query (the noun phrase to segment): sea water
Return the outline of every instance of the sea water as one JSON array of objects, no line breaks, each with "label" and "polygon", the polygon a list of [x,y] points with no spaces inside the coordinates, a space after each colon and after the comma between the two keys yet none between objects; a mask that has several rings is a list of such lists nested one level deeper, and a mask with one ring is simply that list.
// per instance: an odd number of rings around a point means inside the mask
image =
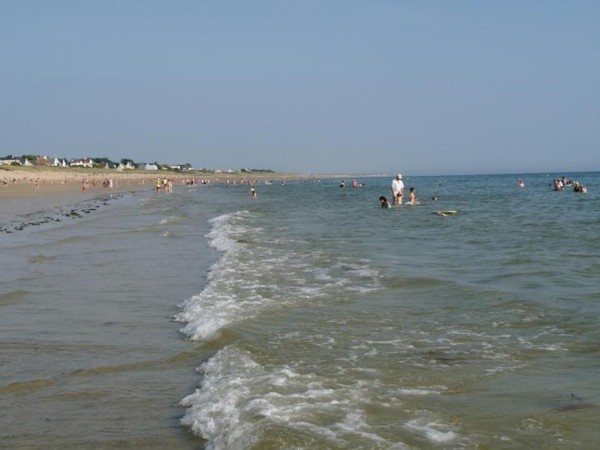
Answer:
[{"label": "sea water", "polygon": [[[391,177],[357,179],[360,187],[340,187],[337,179],[258,183],[256,200],[245,185],[176,186],[174,194],[142,192],[113,200],[83,216],[1,235],[0,312],[0,408],[11,413],[0,418],[0,445],[9,448],[206,448],[220,449],[593,448],[599,442],[600,302],[600,173],[563,174],[586,185],[588,193],[554,192],[551,180],[561,174],[425,177],[407,177],[404,185],[416,188],[421,205],[379,208],[378,197],[389,194]],[[517,178],[525,178],[526,188],[517,187]],[[441,210],[457,210],[453,215],[436,214]]]}]

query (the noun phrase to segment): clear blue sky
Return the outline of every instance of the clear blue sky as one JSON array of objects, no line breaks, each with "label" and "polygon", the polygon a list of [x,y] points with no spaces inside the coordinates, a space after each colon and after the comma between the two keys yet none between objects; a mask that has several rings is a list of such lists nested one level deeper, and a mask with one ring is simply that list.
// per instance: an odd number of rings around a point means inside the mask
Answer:
[{"label": "clear blue sky", "polygon": [[198,168],[262,168],[301,173],[402,173],[406,175],[600,170],[600,2],[592,0],[497,1],[303,0],[70,0],[0,0],[0,155],[37,153],[52,156],[104,156],[117,160],[128,157],[138,162],[191,163]]}]

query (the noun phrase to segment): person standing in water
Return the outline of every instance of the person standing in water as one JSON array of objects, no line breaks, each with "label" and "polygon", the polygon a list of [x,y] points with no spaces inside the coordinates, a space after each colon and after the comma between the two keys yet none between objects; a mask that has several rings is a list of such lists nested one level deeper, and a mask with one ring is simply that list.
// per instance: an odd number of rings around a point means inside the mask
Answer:
[{"label": "person standing in water", "polygon": [[418,201],[416,193],[416,189],[413,187],[411,187],[409,191],[409,204],[413,205],[417,205],[418,203]]},{"label": "person standing in water", "polygon": [[401,205],[402,203],[404,187],[404,184],[402,180],[402,176],[400,172],[392,182],[391,187],[391,191],[393,199],[393,203],[396,205]]}]

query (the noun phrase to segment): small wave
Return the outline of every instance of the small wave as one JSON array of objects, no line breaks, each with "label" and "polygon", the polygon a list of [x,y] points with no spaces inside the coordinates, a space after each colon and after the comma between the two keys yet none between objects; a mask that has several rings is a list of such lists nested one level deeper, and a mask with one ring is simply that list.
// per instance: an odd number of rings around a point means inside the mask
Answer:
[{"label": "small wave", "polygon": [[238,247],[237,242],[242,241],[241,238],[236,239],[234,235],[240,234],[244,231],[242,227],[243,221],[248,215],[247,210],[224,215],[211,219],[212,229],[207,236],[210,240],[210,244],[219,251],[224,252],[230,252],[235,251]]},{"label": "small wave", "polygon": [[222,253],[221,257],[209,270],[208,281],[203,291],[185,300],[180,306],[182,310],[174,319],[187,324],[181,331],[193,340],[208,340],[214,338],[221,329],[227,325],[255,318],[264,313],[308,302],[336,301],[357,292],[363,293],[380,288],[380,276],[378,271],[370,267],[368,261],[345,258],[334,260],[319,249],[312,251],[300,251],[305,248],[301,243],[299,249],[272,244],[273,238],[263,229],[255,224],[252,215],[245,210],[212,219],[212,229],[207,235],[210,245]]},{"label": "small wave", "polygon": [[55,380],[51,379],[39,379],[27,381],[11,383],[0,387],[0,394],[17,394],[27,392],[34,390],[43,389],[47,387],[55,384]]},{"label": "small wave", "polygon": [[267,430],[279,429],[280,445],[290,442],[309,444],[314,448],[338,447],[347,448],[372,448],[380,446],[391,448],[402,444],[390,442],[376,428],[370,425],[362,408],[372,387],[369,383],[339,383],[312,373],[303,374],[288,366],[265,367],[255,361],[249,352],[230,346],[221,350],[198,369],[204,376],[201,387],[181,401],[181,405],[188,408],[180,422],[208,440],[208,448],[258,448],[271,437]]},{"label": "small wave", "polygon": [[448,443],[456,439],[457,435],[450,425],[430,421],[428,418],[422,418],[409,421],[405,424],[405,428],[416,432],[424,436],[428,440],[437,444]]},{"label": "small wave", "polygon": [[58,257],[56,256],[51,256],[40,254],[39,255],[31,256],[28,259],[30,263],[34,264],[43,263],[51,261],[58,259]]},{"label": "small wave", "polygon": [[436,389],[414,388],[401,388],[397,391],[400,395],[411,396],[419,396],[440,395],[442,392],[447,390],[447,387],[443,387],[435,388]]},{"label": "small wave", "polygon": [[170,215],[170,216],[164,218],[160,220],[159,224],[162,225],[170,224],[174,224],[182,222],[184,219],[183,217],[174,215]]},{"label": "small wave", "polygon": [[0,295],[0,305],[5,305],[15,303],[20,301],[30,293],[28,291],[20,290],[15,290]]}]

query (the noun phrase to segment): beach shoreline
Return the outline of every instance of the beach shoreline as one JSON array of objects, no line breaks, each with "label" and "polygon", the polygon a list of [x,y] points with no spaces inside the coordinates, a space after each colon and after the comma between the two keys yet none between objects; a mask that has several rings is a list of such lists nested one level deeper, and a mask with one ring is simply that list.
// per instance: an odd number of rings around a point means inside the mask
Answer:
[{"label": "beach shoreline", "polygon": [[[302,174],[267,172],[216,172],[194,171],[179,172],[169,171],[151,171],[133,170],[121,171],[101,169],[64,168],[44,167],[0,166],[0,199],[14,197],[28,197],[83,192],[91,190],[102,190],[102,185],[105,180],[113,180],[112,190],[121,191],[130,191],[154,188],[157,178],[165,178],[172,179],[175,185],[187,184],[193,181],[205,180],[209,183],[224,183],[229,182],[244,183],[266,181],[308,180],[313,179],[346,177],[350,178],[354,175],[310,174]],[[87,187],[83,189],[84,178],[87,182]]]},{"label": "beach shoreline", "polygon": [[[59,171],[52,168],[3,168],[0,172],[0,221],[14,222],[16,218],[46,211],[56,210],[60,207],[70,204],[79,203],[107,196],[121,195],[127,192],[137,191],[149,188],[147,177],[103,171],[88,171],[64,169]],[[103,185],[106,179],[112,179],[112,187],[108,189],[107,184]],[[22,225],[18,224],[12,227],[2,226],[5,231],[11,229],[15,226],[19,229]],[[24,220],[23,224],[31,223]],[[33,223],[38,224],[37,218]],[[83,180],[87,180],[84,187]]]},{"label": "beach shoreline", "polygon": [[[172,179],[177,184],[203,179],[213,181],[243,180],[280,179],[294,178],[298,176],[273,173],[211,173],[196,171],[183,172],[163,171],[152,172],[135,170],[127,171],[119,171],[99,169],[61,169],[46,167],[0,167],[0,198],[16,196],[37,196],[63,192],[74,192],[97,189],[101,189],[104,180],[113,180],[113,190],[135,190],[153,187],[157,178],[165,178]],[[87,179],[87,188],[83,189],[83,181]]]},{"label": "beach shoreline", "polygon": [[160,193],[167,191],[161,186],[164,179],[171,180],[175,193],[181,186],[231,184],[236,185],[270,183],[284,183],[291,180],[310,180],[338,178],[351,178],[351,175],[309,175],[269,172],[222,172],[188,171],[184,172],[131,170],[121,171],[101,169],[7,166],[0,166],[0,232],[10,233],[34,226],[71,218],[78,218],[125,194],[146,191],[156,191],[157,179],[161,182]]}]

